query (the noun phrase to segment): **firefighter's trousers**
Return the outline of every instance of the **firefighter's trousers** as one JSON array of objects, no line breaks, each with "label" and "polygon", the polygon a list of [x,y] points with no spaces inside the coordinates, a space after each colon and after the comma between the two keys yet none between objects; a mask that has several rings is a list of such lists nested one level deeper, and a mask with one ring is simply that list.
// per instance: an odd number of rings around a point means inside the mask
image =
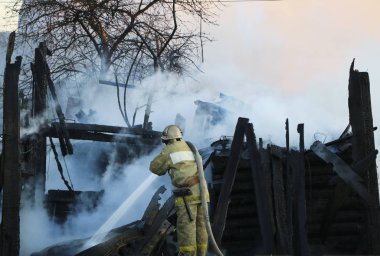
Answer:
[{"label": "firefighter's trousers", "polygon": [[193,219],[190,223],[189,217],[186,210],[185,205],[176,205],[177,213],[177,236],[179,248],[179,255],[184,256],[205,256],[207,251],[208,237],[204,220],[202,207],[200,202],[196,204],[189,204],[189,205]]}]

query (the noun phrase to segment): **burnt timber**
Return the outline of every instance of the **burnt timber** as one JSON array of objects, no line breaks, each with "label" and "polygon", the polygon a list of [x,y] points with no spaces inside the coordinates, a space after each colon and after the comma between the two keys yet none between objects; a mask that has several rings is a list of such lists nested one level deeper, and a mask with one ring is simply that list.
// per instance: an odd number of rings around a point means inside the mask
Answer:
[{"label": "burnt timber", "polygon": [[[20,218],[21,182],[21,175],[19,167],[19,152],[20,132],[19,125],[20,121],[19,102],[19,96],[18,83],[22,58],[19,55],[16,59],[15,63],[10,63],[10,56],[7,56],[7,62],[4,77],[4,100],[3,104],[4,108],[3,133],[3,151],[1,155],[0,186],[0,191],[3,195],[2,206],[2,219],[0,233],[0,255],[17,255],[20,247],[19,228],[20,230]],[[8,45],[8,50],[14,48],[14,33],[9,36],[13,38],[13,44]]]},{"label": "burnt timber", "polygon": [[[349,94],[350,122],[352,133],[345,131],[338,140],[324,144],[317,141],[311,146],[311,150],[304,151],[303,124],[298,125],[297,130],[300,136],[299,150],[289,150],[288,119],[286,123],[286,136],[287,146],[283,148],[275,145],[269,145],[264,150],[261,139],[259,145],[259,154],[255,153],[256,146],[255,136],[250,136],[251,132],[245,134],[247,141],[243,142],[244,132],[251,126],[246,119],[239,118],[233,139],[222,139],[213,144],[214,151],[211,155],[212,179],[210,186],[212,206],[214,210],[214,228],[221,246],[231,255],[279,254],[294,255],[379,255],[379,202],[376,163],[377,151],[374,146],[373,126],[370,99],[368,73],[354,70],[354,61],[350,67]],[[261,169],[264,177],[257,176]],[[263,213],[267,213],[263,219]]]},{"label": "burnt timber", "polygon": [[[35,59],[31,66],[33,80],[31,106],[30,110],[26,100],[18,90],[18,84],[21,62],[21,57],[17,57],[14,64],[10,63],[13,49],[14,33],[11,33],[6,59],[7,63],[4,78],[4,117],[3,122],[4,126],[3,149],[1,156],[0,183],[0,191],[2,191],[2,219],[0,233],[0,255],[19,255],[20,243],[20,219],[19,214],[21,197],[25,198],[33,205],[36,200],[44,200],[49,211],[53,210],[52,218],[58,217],[58,222],[64,222],[70,212],[69,207],[75,203],[80,195],[91,195],[94,199],[94,205],[102,194],[102,191],[73,191],[63,176],[62,178],[69,190],[67,191],[51,190],[46,197],[45,193],[46,173],[47,137],[52,144],[52,138],[58,138],[62,156],[75,153],[71,140],[85,140],[105,142],[110,142],[127,145],[130,151],[134,151],[134,155],[130,154],[128,157],[145,154],[160,144],[161,133],[148,129],[137,127],[130,128],[91,124],[67,123],[58,99],[54,84],[50,76],[50,71],[46,59],[50,52],[47,48],[45,43],[41,43],[35,50]],[[58,122],[47,121],[46,113],[48,106],[48,96],[49,91],[53,99]],[[24,135],[20,138],[20,128],[28,130],[34,123],[39,125],[39,130],[32,133]],[[62,175],[62,167],[59,162],[55,148],[51,145],[55,154],[58,168]],[[20,121],[20,110],[23,106],[26,114]],[[21,184],[28,184],[22,191]],[[58,208],[62,212],[55,212]]]},{"label": "burnt timber", "polygon": [[[47,138],[58,138],[62,157],[75,152],[70,140],[80,140],[121,143],[126,144],[140,153],[146,153],[160,143],[160,137],[161,133],[140,128],[128,128],[93,124],[67,123],[58,99],[54,84],[50,76],[50,70],[48,65],[46,59],[50,52],[47,48],[45,43],[40,43],[38,48],[35,49],[35,63],[31,63],[33,78],[33,90],[32,109],[28,112],[32,120],[37,120],[41,123],[39,131],[24,137],[21,142],[24,153],[22,159],[22,167],[30,188],[25,192],[31,199],[44,197],[46,177],[46,158]],[[56,114],[58,118],[58,122],[49,122],[46,117],[45,113],[47,109],[47,97],[49,91],[54,101]],[[27,129],[31,125],[27,122],[23,128]],[[56,165],[60,165],[58,161]]]},{"label": "burnt timber", "polygon": [[[350,68],[349,91],[349,108],[351,133],[345,132],[338,140],[325,144],[318,142],[307,151],[304,147],[303,123],[296,127],[300,137],[299,150],[289,149],[289,120],[286,121],[286,147],[271,145],[264,146],[262,140],[257,143],[252,123],[246,118],[239,118],[233,139],[224,138],[212,144],[213,151],[206,163],[210,164],[211,178],[208,182],[211,196],[211,218],[216,237],[222,249],[230,255],[276,254],[281,255],[323,255],[327,254],[354,255],[380,255],[379,200],[374,137],[368,73],[354,70],[354,61]],[[67,123],[55,95],[54,99],[59,122],[50,123],[42,116],[47,107],[47,93],[55,94],[54,84],[51,80],[46,60],[49,52],[45,44],[41,44],[36,50],[35,62],[32,66],[33,76],[33,106],[29,116],[33,119],[42,119],[42,127],[40,131],[19,141],[19,124],[13,120],[19,118],[17,85],[21,58],[16,59],[16,63],[7,65],[13,72],[5,74],[5,90],[12,90],[4,96],[4,134],[8,135],[3,139],[1,186],[3,190],[3,216],[1,226],[1,249],[3,255],[18,255],[19,245],[19,214],[21,182],[32,181],[31,191],[22,191],[38,199],[44,191],[46,168],[46,139],[52,137],[59,138],[62,155],[74,154],[71,139],[123,143],[130,145],[151,146],[160,144],[160,133],[141,128],[129,128],[89,124]],[[156,194],[144,215],[143,219],[116,229],[109,233],[105,241],[90,248],[80,251],[86,239],[74,241],[50,247],[35,255],[102,255],[175,255],[176,251],[171,239],[176,236],[172,197],[160,207]],[[21,144],[24,154],[20,155],[17,148]],[[78,190],[68,200],[74,200]],[[31,175],[25,175],[25,170],[30,171]]]}]

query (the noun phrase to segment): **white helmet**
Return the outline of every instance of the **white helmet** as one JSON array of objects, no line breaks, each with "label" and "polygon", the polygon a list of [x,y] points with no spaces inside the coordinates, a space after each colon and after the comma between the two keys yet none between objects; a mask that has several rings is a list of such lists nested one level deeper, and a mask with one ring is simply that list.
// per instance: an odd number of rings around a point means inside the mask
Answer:
[{"label": "white helmet", "polygon": [[170,125],[166,127],[162,133],[161,139],[163,140],[180,139],[182,138],[182,132],[180,128],[178,126],[174,125]]}]

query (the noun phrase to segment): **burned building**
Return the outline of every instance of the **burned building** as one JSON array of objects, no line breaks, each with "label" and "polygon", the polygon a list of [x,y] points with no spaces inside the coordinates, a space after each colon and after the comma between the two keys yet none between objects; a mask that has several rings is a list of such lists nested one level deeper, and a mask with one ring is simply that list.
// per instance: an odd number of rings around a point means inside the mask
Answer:
[{"label": "burned building", "polygon": [[[311,255],[342,254],[347,255],[380,254],[379,242],[379,200],[375,150],[368,73],[355,71],[353,63],[350,70],[349,95],[350,127],[337,140],[326,143],[316,141],[308,150],[304,144],[304,124],[298,124],[299,150],[289,148],[289,125],[286,121],[286,146],[264,145],[254,132],[253,125],[247,118],[239,118],[233,138],[224,137],[210,146],[211,154],[205,154],[204,164],[210,171],[208,182],[211,195],[211,219],[214,233],[221,248],[229,255],[277,254],[282,255]],[[160,142],[160,133],[148,129],[119,127],[78,123],[67,123],[57,101],[56,111],[59,118],[58,122],[44,122],[41,130],[20,140],[19,104],[13,104],[19,100],[17,87],[21,58],[17,58],[16,64],[11,64],[8,60],[4,86],[4,137],[1,186],[3,190],[1,240],[2,255],[17,255],[19,247],[19,215],[21,191],[21,184],[27,182],[32,185],[22,192],[37,200],[39,194],[43,194],[46,175],[46,149],[47,139],[58,138],[62,155],[73,154],[74,150],[71,140],[110,141],[121,143],[143,155]],[[104,241],[86,248],[84,246],[89,238],[70,241],[49,247],[32,255],[176,255],[174,202],[172,197],[160,204],[158,199],[165,188],[160,188],[152,199],[141,219],[110,231]],[[54,85],[49,77],[48,68],[45,61],[47,50],[43,44],[36,51],[36,62],[33,67],[35,77],[33,107],[30,118],[39,118],[46,106],[46,96],[48,89],[56,101]],[[62,167],[57,159],[58,168],[67,187],[66,192],[52,191],[48,194],[48,204],[52,215],[64,222],[65,215],[56,215],[56,211],[70,212],[70,205],[82,194],[93,195],[95,205],[102,192],[74,191],[62,173]],[[218,121],[224,113],[222,109],[207,104],[207,116],[215,116],[211,123]],[[198,102],[198,106],[203,107],[205,102]],[[52,148],[56,157],[58,150]],[[20,155],[19,146],[24,153]]]}]

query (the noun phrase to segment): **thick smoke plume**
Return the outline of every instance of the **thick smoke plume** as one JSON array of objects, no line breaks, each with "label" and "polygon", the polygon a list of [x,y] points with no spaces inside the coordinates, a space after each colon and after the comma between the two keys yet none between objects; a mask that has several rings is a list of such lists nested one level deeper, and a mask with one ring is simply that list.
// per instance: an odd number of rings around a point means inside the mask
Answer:
[{"label": "thick smoke plume", "polygon": [[[220,19],[220,27],[212,29],[212,35],[218,40],[205,49],[205,62],[202,67],[204,73],[195,75],[190,79],[178,79],[167,74],[159,74],[143,81],[139,89],[128,89],[128,107],[130,117],[136,107],[145,104],[149,93],[154,93],[154,97],[151,118],[154,130],[160,131],[168,124],[172,124],[178,112],[186,118],[186,139],[193,141],[199,147],[207,147],[210,141],[217,139],[222,135],[232,135],[237,116],[246,116],[253,122],[257,137],[261,137],[267,142],[285,146],[285,118],[289,118],[291,126],[291,146],[298,146],[297,123],[305,123],[305,139],[308,147],[316,138],[327,141],[337,138],[348,123],[347,91],[349,64],[356,57],[356,69],[370,72],[374,125],[378,127],[380,103],[376,100],[380,95],[378,63],[380,56],[380,40],[378,11],[380,2],[376,0],[361,2],[354,0],[310,1],[275,1],[271,3],[235,3],[225,9]],[[86,149],[85,142],[75,142],[76,154],[65,158],[75,190],[105,190],[103,204],[94,212],[83,212],[69,219],[68,223],[62,227],[53,223],[40,207],[31,209],[24,201],[22,216],[22,256],[56,242],[91,236],[95,231],[148,174],[149,161],[159,150],[126,166],[116,166],[111,160],[102,176],[93,176],[100,150],[107,151],[112,160],[115,153],[113,145],[93,144],[91,150]],[[82,109],[88,114],[91,108],[96,113],[95,123],[113,125],[125,125],[118,111],[115,88],[98,85],[95,79],[76,95],[84,100]],[[238,106],[219,104],[229,110],[228,119],[206,132],[195,123],[196,99],[220,104],[220,91],[244,103],[244,111]],[[154,190],[163,183],[169,184],[167,177],[161,177],[134,209],[142,210],[130,212],[120,224],[140,218],[141,214]],[[50,156],[47,189],[65,189],[53,162],[54,157]],[[65,106],[66,95],[61,91],[61,104]],[[136,123],[141,123],[143,114],[141,109]],[[376,147],[380,145],[379,137],[375,131]],[[33,230],[39,230],[39,237],[37,242]],[[118,170],[119,179],[114,178],[114,169]]]}]

